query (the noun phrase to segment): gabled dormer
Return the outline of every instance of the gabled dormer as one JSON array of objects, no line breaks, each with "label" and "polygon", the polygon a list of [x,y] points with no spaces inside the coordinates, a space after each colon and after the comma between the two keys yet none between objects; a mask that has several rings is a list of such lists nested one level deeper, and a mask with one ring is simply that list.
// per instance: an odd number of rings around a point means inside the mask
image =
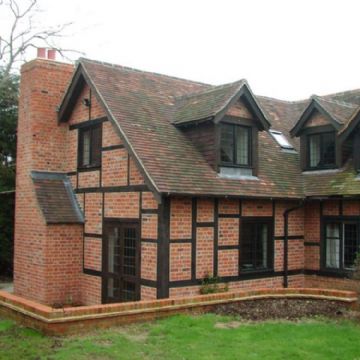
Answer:
[{"label": "gabled dormer", "polygon": [[339,135],[342,130],[347,124],[357,109],[356,105],[338,101],[312,96],[308,105],[291,131],[291,136],[300,137],[300,152],[301,166],[303,171],[325,170],[340,168],[349,157],[349,143],[340,140]]},{"label": "gabled dormer", "polygon": [[204,91],[193,94],[176,99],[176,108],[173,123],[185,133],[219,175],[226,178],[237,178],[258,176],[258,131],[269,130],[270,124],[248,85],[246,81],[242,80],[237,82],[220,86],[212,87]]}]

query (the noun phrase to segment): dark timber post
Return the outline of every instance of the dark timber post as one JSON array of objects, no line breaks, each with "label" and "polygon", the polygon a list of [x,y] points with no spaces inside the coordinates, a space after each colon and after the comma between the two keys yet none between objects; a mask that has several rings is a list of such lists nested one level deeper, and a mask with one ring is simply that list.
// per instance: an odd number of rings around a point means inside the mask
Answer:
[{"label": "dark timber post", "polygon": [[160,205],[158,211],[158,232],[157,255],[157,299],[165,298],[169,298],[169,273],[170,241],[170,197],[163,197]]},{"label": "dark timber post", "polygon": [[300,201],[302,202],[298,205],[294,207],[288,209],[284,211],[283,215],[284,217],[284,245],[283,249],[284,267],[284,279],[283,284],[286,289],[288,286],[288,217],[291,212],[299,209],[304,206],[304,201]]}]

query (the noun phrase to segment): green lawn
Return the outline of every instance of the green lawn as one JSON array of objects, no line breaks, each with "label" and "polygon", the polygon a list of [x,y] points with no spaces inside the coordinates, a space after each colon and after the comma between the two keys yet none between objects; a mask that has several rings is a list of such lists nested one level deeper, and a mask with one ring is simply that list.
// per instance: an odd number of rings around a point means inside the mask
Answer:
[{"label": "green lawn", "polygon": [[196,317],[178,316],[151,323],[116,328],[94,332],[88,335],[59,338],[46,337],[33,330],[22,328],[7,320],[0,320],[0,359],[58,359],[75,360],[140,359],[169,359],[173,360],[180,359],[263,359],[360,359],[360,326],[350,321],[310,320],[293,322],[239,323],[235,318],[212,315],[205,315]]}]

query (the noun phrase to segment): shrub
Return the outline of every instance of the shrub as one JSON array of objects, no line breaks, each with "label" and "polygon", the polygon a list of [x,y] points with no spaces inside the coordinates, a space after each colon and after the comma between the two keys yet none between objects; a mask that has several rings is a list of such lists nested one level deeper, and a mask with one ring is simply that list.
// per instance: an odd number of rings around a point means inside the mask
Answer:
[{"label": "shrub", "polygon": [[227,292],[228,290],[228,285],[226,284],[219,284],[219,278],[215,276],[207,275],[206,275],[202,282],[200,289],[200,293],[203,294],[209,294],[223,292]]}]

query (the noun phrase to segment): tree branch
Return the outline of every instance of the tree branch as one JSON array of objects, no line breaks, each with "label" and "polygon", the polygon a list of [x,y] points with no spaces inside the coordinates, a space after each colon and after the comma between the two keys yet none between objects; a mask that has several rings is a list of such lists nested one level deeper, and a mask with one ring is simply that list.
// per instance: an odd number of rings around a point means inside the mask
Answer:
[{"label": "tree branch", "polygon": [[5,39],[4,35],[0,37],[0,63],[5,79],[11,73],[15,64],[20,61],[23,61],[23,55],[30,46],[34,48],[41,47],[50,47],[58,51],[61,56],[65,57],[63,53],[70,52],[79,52],[74,50],[62,48],[56,45],[56,40],[65,36],[63,31],[72,25],[72,23],[66,23],[57,25],[53,27],[42,28],[34,26],[34,20],[37,10],[37,0],[28,0],[28,4],[24,5],[20,4],[18,0],[0,0],[0,7],[9,12],[9,16],[13,19],[9,30],[9,34]]}]

